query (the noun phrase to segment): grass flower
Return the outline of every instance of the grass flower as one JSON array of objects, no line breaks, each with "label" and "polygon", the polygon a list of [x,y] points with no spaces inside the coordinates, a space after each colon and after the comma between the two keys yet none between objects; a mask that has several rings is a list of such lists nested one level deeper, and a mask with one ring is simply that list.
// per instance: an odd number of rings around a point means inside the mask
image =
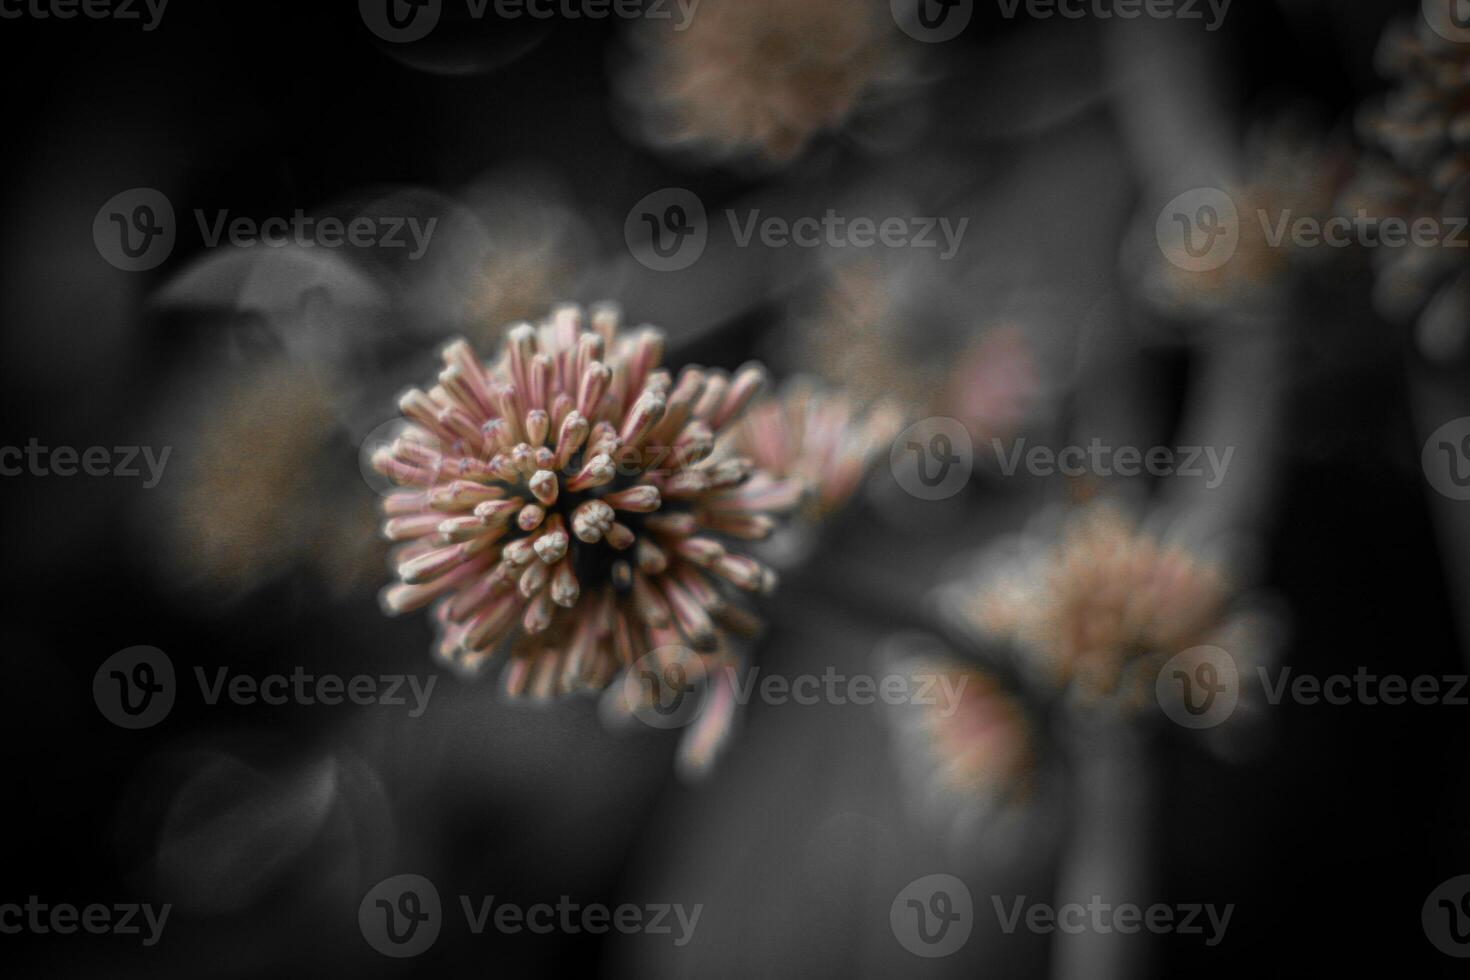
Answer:
[{"label": "grass flower", "polygon": [[1288,113],[1260,123],[1252,132],[1244,152],[1242,177],[1221,187],[1235,207],[1238,233],[1233,254],[1216,268],[1193,269],[1186,248],[1198,246],[1204,232],[1190,231],[1188,247],[1184,236],[1172,235],[1161,241],[1155,234],[1156,211],[1144,212],[1137,228],[1143,261],[1139,285],[1144,299],[1165,315],[1178,317],[1236,315],[1258,315],[1283,304],[1294,275],[1316,261],[1325,261],[1340,253],[1335,248],[1298,246],[1291,231],[1295,223],[1311,218],[1319,228],[1336,215],[1339,195],[1359,165],[1355,154]]},{"label": "grass flower", "polygon": [[738,457],[715,457],[716,441],[755,398],[764,372],[752,364],[733,374],[689,367],[675,379],[659,366],[663,336],[651,327],[624,334],[615,310],[599,307],[586,319],[577,307],[562,307],[537,328],[525,323],[510,330],[498,360],[483,364],[462,339],[443,349],[444,369],[429,391],[409,390],[398,402],[407,423],[399,439],[376,455],[373,466],[405,488],[385,500],[385,535],[396,543],[398,582],[384,591],[384,605],[395,614],[434,604],[440,657],[474,670],[500,650],[509,656],[503,680],[510,695],[544,696],[607,687],[618,671],[659,650],[691,651],[708,668],[727,659],[724,630],[751,625],[735,598],[772,590],[775,575],[737,547],[770,534],[777,515],[797,505],[801,488]]},{"label": "grass flower", "polygon": [[955,338],[915,329],[921,318],[908,310],[904,298],[911,286],[903,281],[903,273],[883,269],[877,262],[847,262],[835,269],[816,312],[800,321],[800,339],[795,355],[811,371],[861,405],[884,403],[909,421],[931,416],[953,417],[964,424],[976,441],[1014,438],[1033,415],[1041,401],[1045,383],[1037,349],[1024,328],[1003,322]]},{"label": "grass flower", "polygon": [[784,478],[797,479],[805,489],[804,516],[814,522],[843,507],[857,489],[874,458],[885,451],[903,426],[902,416],[890,404],[880,404],[864,414],[846,395],[820,389],[808,380],[790,382],[780,396],[762,400],[753,406],[721,446],[721,452],[734,457],[749,457],[757,468]]},{"label": "grass flower", "polygon": [[172,551],[185,575],[205,586],[235,593],[247,592],[298,566],[311,568],[338,595],[370,584],[381,559],[381,543],[363,536],[375,523],[371,505],[341,507],[337,481],[358,478],[354,468],[335,475],[327,463],[335,447],[345,454],[349,444],[340,430],[327,380],[300,365],[282,359],[257,366],[213,387],[191,430],[179,436],[185,447],[182,479],[170,509]]},{"label": "grass flower", "polygon": [[930,691],[930,697],[892,706],[888,712],[894,757],[909,799],[917,813],[957,853],[973,854],[988,843],[1004,850],[1024,837],[1023,828],[1035,826],[1034,804],[1042,793],[1039,736],[1022,700],[993,673],[977,665],[962,662],[918,634],[900,634],[889,638],[880,657],[888,674],[908,677],[918,690]]},{"label": "grass flower", "polygon": [[1084,702],[1138,708],[1151,699],[1159,668],[1171,657],[1195,645],[1224,642],[1234,632],[1234,592],[1221,566],[1181,545],[1159,539],[1107,504],[1092,504],[1075,513],[1054,540],[1029,542],[1017,555],[991,569],[979,583],[969,582],[948,589],[946,600],[959,619],[983,635],[1012,643],[1029,675]]},{"label": "grass flower", "polygon": [[[1383,150],[1387,159],[1366,167],[1345,201],[1353,211],[1360,207],[1377,217],[1396,217],[1417,225],[1425,221],[1452,236],[1454,222],[1441,217],[1466,215],[1465,177],[1470,174],[1470,49],[1435,32],[1426,17],[1417,17],[1413,26],[1392,23],[1385,33],[1378,52],[1378,68],[1393,84],[1385,100],[1364,112],[1359,125],[1365,140]],[[1420,349],[1438,359],[1446,359],[1463,350],[1470,313],[1470,270],[1461,248],[1417,245],[1410,247],[1376,249],[1375,305],[1389,318],[1416,322]],[[1456,234],[1462,246],[1465,233]]]},{"label": "grass flower", "polygon": [[757,158],[780,165],[797,157],[820,132],[835,129],[870,96],[899,73],[898,49],[886,4],[867,0],[805,0],[799,4],[772,0],[703,0],[686,25],[675,31],[666,25],[654,25],[640,35],[640,59],[624,86],[643,116],[648,137],[657,144],[689,147],[715,158]]}]

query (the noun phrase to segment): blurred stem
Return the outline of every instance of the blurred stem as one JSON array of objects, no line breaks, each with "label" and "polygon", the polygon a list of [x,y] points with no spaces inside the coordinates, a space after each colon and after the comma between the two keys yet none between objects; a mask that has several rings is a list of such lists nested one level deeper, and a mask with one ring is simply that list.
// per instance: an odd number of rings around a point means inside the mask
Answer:
[{"label": "blurred stem", "polygon": [[[1425,492],[1428,496],[1431,518],[1441,544],[1439,548],[1463,657],[1470,663],[1470,593],[1470,546],[1464,543],[1470,541],[1470,502],[1450,499],[1429,486],[1426,479]],[[1470,392],[1461,373],[1426,364],[1411,350],[1407,380],[1418,445],[1448,420],[1470,415]]]},{"label": "blurred stem", "polygon": [[1275,320],[1253,329],[1221,323],[1211,343],[1201,347],[1198,380],[1192,384],[1179,431],[1179,445],[1208,447],[1224,462],[1224,453],[1230,453],[1218,486],[1210,486],[1208,477],[1174,477],[1164,488],[1167,498],[1188,514],[1202,540],[1227,533],[1247,535],[1260,527],[1270,499],[1279,435],[1283,428],[1281,414],[1284,321]]},{"label": "blurred stem", "polygon": [[[1058,910],[1071,902],[1086,908],[1095,901],[1114,908],[1127,901],[1145,908],[1159,897],[1159,884],[1153,856],[1155,806],[1154,768],[1140,733],[1128,725],[1114,724],[1103,729],[1087,728],[1073,734],[1074,796],[1070,841],[1063,856],[1055,904]],[[1149,974],[1149,933],[1123,934],[1111,929],[1111,919],[1103,919],[1101,932],[1089,911],[1082,932],[1055,931],[1051,975],[1056,980],[1141,980]]]}]

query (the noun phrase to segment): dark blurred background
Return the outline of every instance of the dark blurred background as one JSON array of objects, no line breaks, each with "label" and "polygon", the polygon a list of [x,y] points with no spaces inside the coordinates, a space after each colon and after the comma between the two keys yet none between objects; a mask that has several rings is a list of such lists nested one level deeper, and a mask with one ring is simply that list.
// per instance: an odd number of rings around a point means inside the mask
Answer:
[{"label": "dark blurred background", "polygon": [[[388,196],[433,210],[492,186],[513,203],[534,191],[577,220],[563,241],[577,265],[557,299],[619,298],[631,318],[669,328],[671,358],[731,366],[758,355],[789,371],[790,303],[805,287],[774,257],[663,275],[631,263],[620,232],[632,203],[663,186],[692,188],[712,213],[733,202],[829,202],[848,192],[905,197],[975,215],[961,294],[985,303],[987,257],[1026,255],[1026,283],[1074,334],[1129,316],[1118,256],[1145,182],[1125,133],[1129,107],[1107,53],[1121,24],[1012,21],[983,3],[962,37],[924,55],[920,131],[874,142],[824,136],[782,172],[699,164],[644,146],[611,90],[628,52],[620,23],[450,24],[408,52],[375,39],[352,4],[175,4],[154,32],[111,20],[0,20],[8,136],[0,194],[0,363],[5,445],[175,445],[164,481],[23,476],[0,479],[7,663],[0,901],[175,903],[162,943],[150,949],[122,936],[0,935],[8,976],[391,975],[415,969],[446,975],[1050,975],[1044,940],[991,936],[951,960],[916,960],[888,942],[888,897],[907,879],[941,870],[962,876],[982,905],[993,880],[1039,895],[1056,874],[1055,842],[1040,834],[1026,858],[957,865],[929,828],[909,818],[880,710],[750,706],[721,765],[695,786],[674,776],[675,733],[604,731],[592,702],[517,706],[433,663],[423,617],[383,618],[373,595],[389,574],[370,540],[314,565],[291,547],[222,585],[201,580],[172,527],[192,460],[233,454],[189,435],[261,364],[314,345],[290,334],[291,312],[350,281],[336,268],[249,293],[249,275],[226,269],[202,286],[188,278],[209,256],[185,213],[196,207],[262,217]],[[1438,977],[1456,965],[1424,941],[1419,905],[1438,882],[1467,870],[1465,708],[1280,705],[1241,758],[1223,762],[1180,729],[1153,737],[1158,788],[1150,835],[1162,901],[1236,903],[1224,943],[1161,936],[1152,952],[1152,976],[1321,975],[1340,969]],[[1258,581],[1290,614],[1281,658],[1300,672],[1454,673],[1465,668],[1443,556],[1468,545],[1437,532],[1421,470],[1403,331],[1372,314],[1367,273],[1312,278],[1279,328],[1286,359]],[[765,609],[771,625],[753,657],[770,671],[867,664],[879,636],[930,625],[924,597],[957,555],[1021,526],[1047,491],[1032,483],[979,482],[949,507],[862,497]],[[1237,1],[1220,32],[1185,31],[1210,97],[1196,111],[1240,143],[1262,113],[1307,104],[1325,130],[1351,133],[1355,107],[1381,89],[1372,58],[1382,25],[1414,4]],[[322,557],[318,528],[376,502],[358,474],[358,441],[391,414],[392,391],[421,376],[452,315],[429,309],[438,279],[347,249],[355,282],[378,290],[360,336],[350,321],[328,337],[336,386],[308,470],[281,474],[309,504],[309,517],[279,526]],[[403,963],[378,956],[357,932],[357,901],[376,881],[397,873],[424,873],[444,896],[492,894],[514,902],[704,902],[698,939],[680,951],[647,937],[444,932],[430,953]],[[433,703],[421,719],[384,707],[209,706],[185,696],[158,727],[128,732],[108,723],[91,699],[92,674],[112,652],[141,643],[165,650],[177,669],[439,674]],[[99,258],[89,233],[98,207],[133,186],[161,189],[181,216],[178,245],[157,269],[123,273]],[[1103,385],[1157,394],[1156,426],[1169,432],[1199,370],[1197,354],[1171,334],[1142,332],[1132,374]],[[239,433],[239,467],[271,437]]]}]

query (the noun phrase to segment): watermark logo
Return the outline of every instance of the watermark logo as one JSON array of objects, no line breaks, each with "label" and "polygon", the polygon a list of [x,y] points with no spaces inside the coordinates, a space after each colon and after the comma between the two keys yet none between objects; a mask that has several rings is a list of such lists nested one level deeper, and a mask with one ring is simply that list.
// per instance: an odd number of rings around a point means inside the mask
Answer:
[{"label": "watermark logo", "polygon": [[1470,415],[1448,421],[1435,430],[1426,441],[1421,452],[1421,464],[1429,484],[1440,494],[1454,500],[1470,500]]},{"label": "watermark logo", "polygon": [[[435,434],[405,419],[391,419],[372,427],[357,447],[357,472],[362,473],[363,481],[380,497],[391,497],[404,489],[391,476],[395,471],[405,476],[412,462],[391,459],[392,449],[399,438],[413,443],[409,450],[426,466],[445,451]],[[388,473],[380,473],[375,460],[382,464]]]},{"label": "watermark logo", "polygon": [[164,652],[153,646],[134,646],[119,651],[107,658],[94,674],[93,696],[99,710],[108,720],[122,728],[133,730],[148,728],[164,720],[172,709],[177,691],[173,664]]},{"label": "watermark logo", "polygon": [[946,417],[930,417],[909,426],[894,441],[890,449],[890,467],[896,481],[910,495],[923,500],[940,500],[953,496],[967,484],[973,469],[974,449],[969,430],[960,421]]},{"label": "watermark logo", "polygon": [[[407,249],[410,261],[423,257],[429,246],[439,217],[354,215],[348,218],[310,215],[301,209],[259,220],[220,209],[211,212],[198,208],[191,211],[204,248],[214,249],[226,244],[236,248],[266,247]],[[102,258],[123,271],[145,271],[161,264],[176,245],[177,231],[174,209],[162,192],[149,188],[136,188],[114,196],[98,211],[93,224],[94,241]]]},{"label": "watermark logo", "polygon": [[1421,11],[1424,18],[1434,32],[1448,41],[1459,44],[1470,43],[1470,0],[1422,0]]},{"label": "watermark logo", "polygon": [[621,693],[631,714],[649,726],[658,729],[673,729],[688,726],[701,712],[709,690],[700,659],[692,650],[676,645],[657,648],[642,656],[624,673]]},{"label": "watermark logo", "polygon": [[1162,253],[1171,264],[1187,272],[1207,272],[1220,268],[1232,258],[1239,244],[1240,230],[1238,210],[1229,195],[1217,188],[1195,188],[1174,198],[1161,211],[1156,222],[1156,239]]},{"label": "watermark logo", "polygon": [[1470,874],[1453,877],[1437,886],[1426,899],[1421,910],[1421,922],[1427,938],[1441,952],[1456,958],[1470,958]]},{"label": "watermark logo", "polygon": [[378,952],[390,957],[405,958],[417,956],[429,949],[438,937],[443,919],[439,894],[432,882],[420,875],[402,874],[384,880],[370,890],[359,905],[358,922],[364,939]]},{"label": "watermark logo", "polygon": [[973,17],[974,9],[973,0],[890,0],[890,11],[895,22],[905,34],[918,41],[926,43],[942,43],[953,39],[963,32]]},{"label": "watermark logo", "polygon": [[[1324,675],[1298,674],[1288,665],[1273,669],[1257,664],[1252,678],[1265,703],[1273,708],[1285,703],[1311,707],[1322,705],[1333,706],[1399,707],[1404,705],[1462,707],[1470,706],[1470,675],[1429,675],[1375,674],[1362,665],[1353,672]],[[1230,719],[1242,696],[1244,680],[1232,656],[1218,647],[1198,646],[1169,659],[1156,679],[1156,696],[1166,715],[1180,726],[1195,729],[1214,727]]]},{"label": "watermark logo", "polygon": [[429,34],[437,24],[442,13],[442,0],[359,0],[359,10],[364,23],[372,33],[384,41],[401,44],[420,40]]},{"label": "watermark logo", "polygon": [[[496,933],[515,935],[524,931],[539,935],[555,933],[577,934],[636,933],[673,936],[673,944],[681,948],[691,942],[704,905],[687,906],[677,903],[624,904],[612,907],[599,903],[580,903],[563,894],[554,905],[548,902],[523,906],[492,895],[457,895],[467,932],[478,937],[492,927]],[[384,880],[365,895],[358,909],[359,926],[365,940],[378,952],[397,959],[418,956],[432,946],[447,921],[438,891],[426,877],[404,873]]]},{"label": "watermark logo", "polygon": [[[969,217],[845,215],[830,207],[822,213],[793,216],[765,213],[760,208],[744,210],[729,208],[724,211],[731,244],[742,249],[756,246],[772,250],[792,248],[873,249],[934,249],[941,261],[949,261],[958,253],[970,222]],[[626,245],[637,261],[654,271],[676,271],[689,267],[702,256],[711,232],[705,208],[697,196],[684,188],[666,188],[643,197],[628,213],[624,228]]]},{"label": "watermark logo", "polygon": [[651,270],[662,272],[678,271],[689,267],[701,257],[707,244],[709,229],[705,210],[701,200],[690,190],[674,187],[656,191],[639,200],[628,213],[624,228],[625,241],[631,253],[638,262]]},{"label": "watermark logo", "polygon": [[[701,714],[712,681],[724,682],[735,704],[745,707],[755,700],[768,706],[867,705],[881,703],[893,706],[913,705],[933,708],[938,717],[949,718],[958,710],[968,678],[943,671],[894,672],[879,676],[865,673],[847,674],[830,665],[820,673],[763,674],[760,667],[722,663],[710,668],[688,648],[666,645],[643,656],[624,675],[620,694],[629,713],[655,728],[668,729],[686,726]],[[725,672],[723,676],[711,678],[708,671]]]},{"label": "watermark logo", "polygon": [[[212,676],[201,666],[193,669],[203,704],[213,707],[225,702],[239,706],[269,705],[336,706],[344,704],[405,708],[410,718],[419,719],[428,708],[438,677],[431,674],[426,681],[418,676],[401,674],[363,675],[312,674],[299,665],[290,674],[276,673],[259,676],[232,672],[228,667],[215,668]],[[106,660],[93,677],[93,696],[101,713],[112,722],[126,729],[148,728],[162,721],[172,709],[179,692],[172,663],[162,651],[147,645],[123,649]]]},{"label": "watermark logo", "polygon": [[129,189],[113,196],[97,212],[93,225],[94,242],[101,258],[122,271],[135,272],[151,270],[165,261],[172,252],[176,238],[175,216],[171,203],[164,194],[154,188],[141,187]]},{"label": "watermark logo", "polygon": [[915,955],[926,958],[938,958],[951,955],[964,946],[970,936],[974,922],[972,897],[964,882],[952,875],[940,873],[924,876],[912,882],[899,892],[890,909],[890,923],[894,936],[903,947]]},{"label": "watermark logo", "polygon": [[1212,646],[1196,646],[1177,654],[1165,663],[1156,680],[1155,691],[1158,702],[1168,718],[1186,729],[1205,729],[1217,726],[1229,719],[1238,705],[1240,693],[1240,677],[1234,658],[1225,650]]}]

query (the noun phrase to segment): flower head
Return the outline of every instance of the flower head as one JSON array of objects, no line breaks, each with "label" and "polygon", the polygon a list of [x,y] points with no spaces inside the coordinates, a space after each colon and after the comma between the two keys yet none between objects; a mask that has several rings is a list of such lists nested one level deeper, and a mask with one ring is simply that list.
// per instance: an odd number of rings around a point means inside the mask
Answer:
[{"label": "flower head", "polygon": [[897,51],[884,5],[867,0],[804,0],[798,4],[777,0],[705,0],[686,25],[676,30],[648,30],[643,37],[646,59],[628,86],[642,103],[651,137],[663,143],[695,146],[717,157],[759,156],[774,164],[795,158],[819,132],[837,127],[876,87],[896,74]]},{"label": "flower head", "polygon": [[977,443],[995,439],[1007,440],[1017,435],[1037,410],[1044,384],[1035,346],[1024,330],[1012,324],[1002,324],[985,331],[959,354],[940,395],[939,410],[963,422]]},{"label": "flower head", "polygon": [[429,391],[409,390],[398,404],[408,423],[398,440],[375,455],[374,467],[406,488],[385,500],[385,536],[400,544],[395,559],[400,582],[384,591],[384,604],[395,614],[437,602],[440,656],[473,670],[498,650],[508,651],[507,690],[542,695],[606,686],[617,671],[660,648],[684,647],[716,660],[725,656],[723,627],[748,625],[748,617],[730,601],[734,594],[770,591],[774,573],[725,543],[762,538],[774,528],[773,515],[796,505],[801,487],[762,471],[743,458],[715,458],[714,443],[758,392],[764,372],[752,364],[734,374],[689,367],[675,380],[659,366],[663,335],[649,327],[624,335],[614,309],[595,309],[585,326],[581,309],[564,306],[538,328],[525,323],[511,330],[498,361],[483,365],[462,339],[443,349],[445,368]]},{"label": "flower head", "polygon": [[1022,836],[1037,826],[1037,809],[1046,782],[1041,737],[1022,699],[989,670],[960,660],[917,635],[901,634],[886,641],[891,652],[885,658],[889,676],[902,676],[929,696],[893,706],[886,712],[892,735],[892,749],[911,805],[946,845],[965,855],[997,847],[1013,852],[1024,851]]},{"label": "flower head", "polygon": [[1138,246],[1143,256],[1138,278],[1143,298],[1166,316],[1211,318],[1226,315],[1258,315],[1282,304],[1296,275],[1316,262],[1326,262],[1338,250],[1300,245],[1285,223],[1313,219],[1320,228],[1336,215],[1339,194],[1359,164],[1355,153],[1293,114],[1285,113],[1261,121],[1253,127],[1244,152],[1239,180],[1223,181],[1220,188],[1234,205],[1235,244],[1227,260],[1212,268],[1193,268],[1190,249],[1199,245],[1195,234],[1157,237],[1158,210],[1146,209],[1138,223]]},{"label": "flower head", "polygon": [[1033,762],[1028,722],[1018,700],[1008,693],[993,675],[977,668],[948,663],[924,661],[914,664],[914,675],[937,678],[941,689],[954,692],[956,704],[932,703],[913,709],[915,727],[933,763],[935,780],[948,792],[976,797],[997,797],[1020,791]]},{"label": "flower head", "polygon": [[[1366,140],[1384,150],[1388,158],[1365,167],[1345,196],[1346,210],[1362,209],[1379,217],[1395,217],[1417,227],[1421,219],[1438,228],[1444,216],[1465,215],[1465,177],[1470,174],[1470,113],[1465,112],[1470,93],[1470,46],[1445,37],[1421,16],[1412,28],[1400,23],[1387,28],[1378,52],[1379,69],[1394,85],[1385,101],[1362,114],[1359,125]],[[1445,360],[1464,349],[1470,310],[1470,268],[1457,248],[1416,246],[1378,249],[1374,300],[1381,313],[1394,319],[1417,320],[1419,345],[1428,355]]]},{"label": "flower head", "polygon": [[1013,438],[1032,419],[1044,397],[1045,381],[1036,343],[1023,327],[1006,321],[975,330],[967,323],[962,337],[917,328],[932,317],[910,306],[908,295],[916,289],[907,269],[887,269],[872,261],[846,262],[835,269],[814,314],[801,320],[796,358],[860,404],[886,403],[910,421],[932,415],[953,417],[964,424],[976,441]]},{"label": "flower head", "polygon": [[881,404],[865,414],[845,395],[819,389],[806,380],[789,383],[779,397],[764,399],[754,405],[721,445],[721,453],[750,458],[757,467],[778,476],[798,479],[806,490],[804,515],[813,521],[829,515],[847,502],[857,488],[876,454],[886,449],[902,427],[902,417],[892,405]]},{"label": "flower head", "polygon": [[339,428],[330,378],[282,357],[243,370],[231,369],[225,377],[211,378],[205,403],[178,413],[190,426],[176,437],[187,446],[182,476],[169,503],[170,550],[180,569],[205,587],[241,594],[298,567],[309,568],[337,594],[371,586],[382,560],[380,543],[369,533],[376,519],[370,504],[341,504],[340,475],[330,466],[333,450],[348,445]]},{"label": "flower head", "polygon": [[1087,701],[1108,700],[1135,707],[1149,696],[1158,669],[1169,657],[1220,636],[1230,623],[1234,595],[1220,566],[1181,546],[1160,540],[1105,504],[1094,504],[1080,512],[1054,543],[1024,554],[997,570],[987,583],[963,585],[950,593],[960,615],[982,633],[1013,642],[1034,675]]},{"label": "flower head", "polygon": [[1415,18],[1413,28],[1401,23],[1388,26],[1376,55],[1380,72],[1396,84],[1386,103],[1363,117],[1362,128],[1372,141],[1385,148],[1403,169],[1437,192],[1446,192],[1470,172],[1470,148],[1466,148],[1470,130],[1470,115],[1466,111],[1466,99],[1470,97],[1470,53],[1465,44],[1447,39],[1432,28],[1427,18]]}]

